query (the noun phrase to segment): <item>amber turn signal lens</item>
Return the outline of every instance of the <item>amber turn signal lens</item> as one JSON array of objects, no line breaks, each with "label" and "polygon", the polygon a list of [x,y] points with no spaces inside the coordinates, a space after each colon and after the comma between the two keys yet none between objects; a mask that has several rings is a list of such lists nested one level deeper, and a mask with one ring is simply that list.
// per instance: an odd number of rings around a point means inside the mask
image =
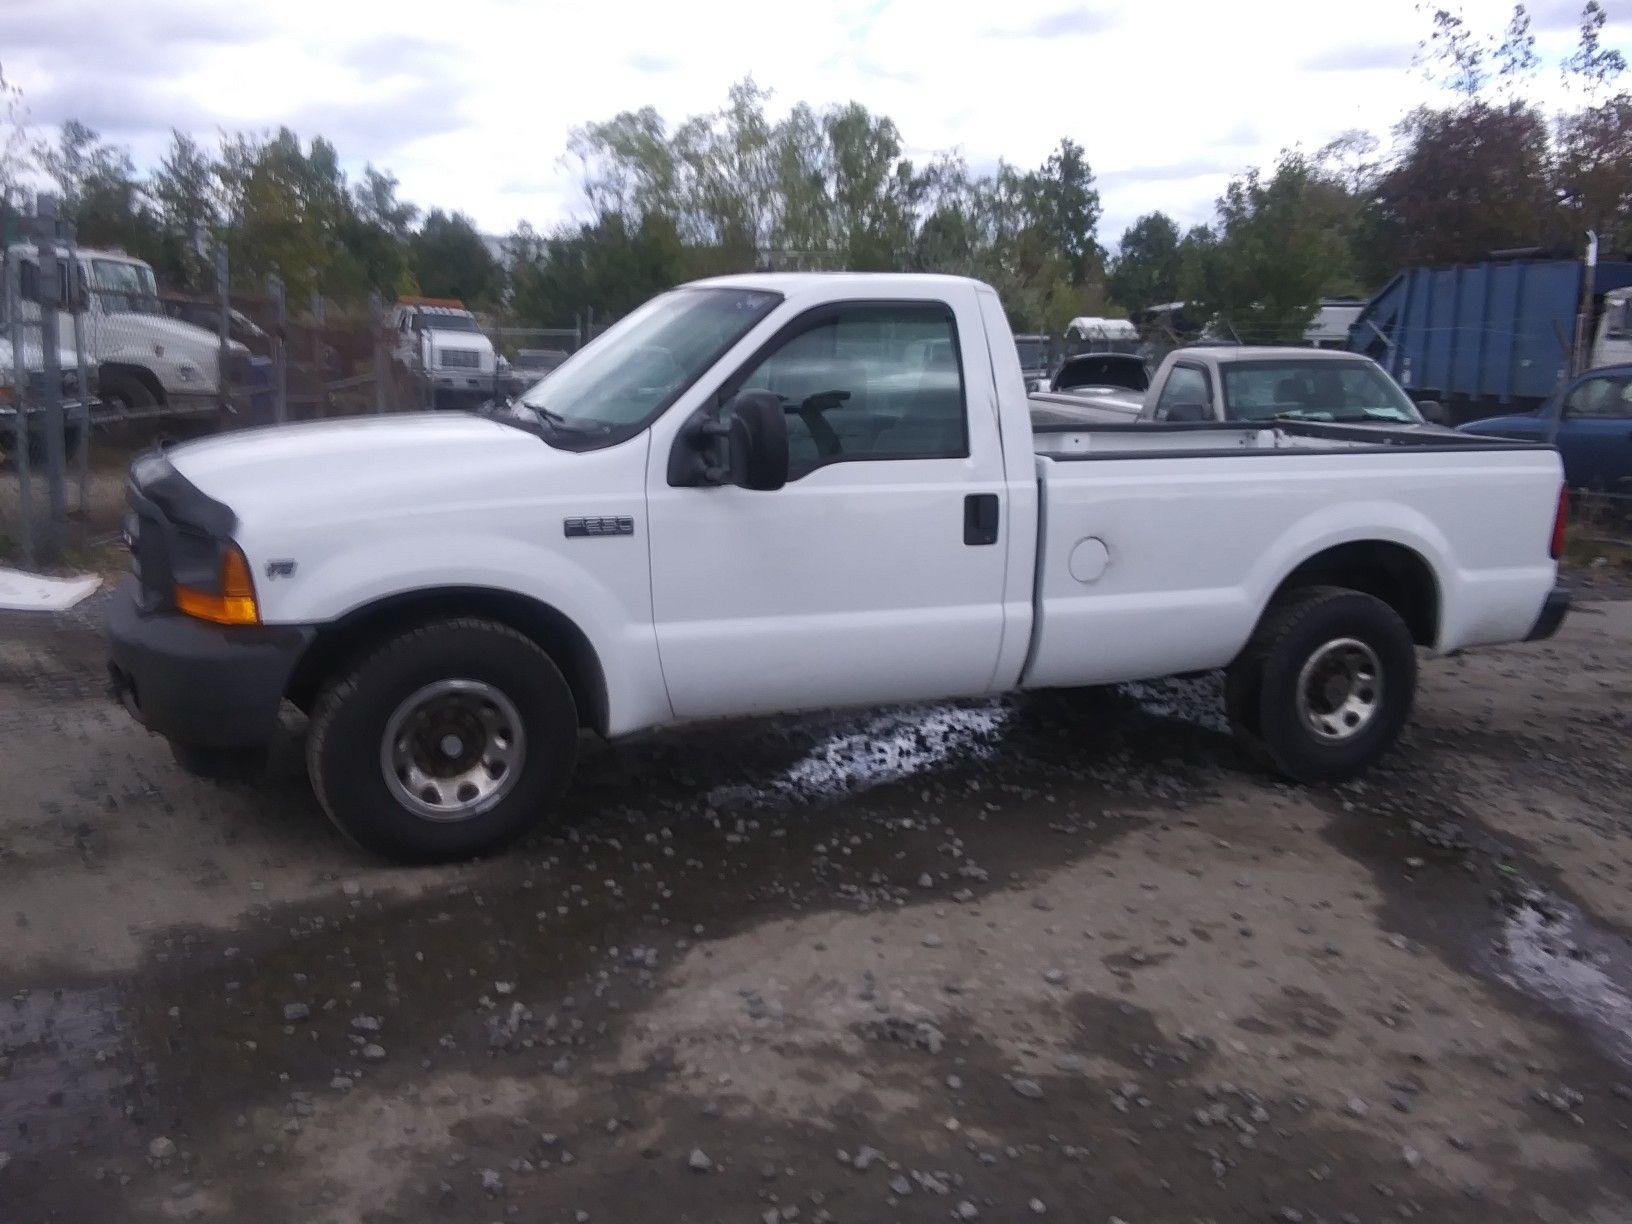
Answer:
[{"label": "amber turn signal lens", "polygon": [[179,585],[175,588],[176,609],[187,615],[222,625],[259,624],[259,616],[252,579],[247,561],[238,546],[229,544],[224,551],[221,578],[221,594],[212,594]]}]

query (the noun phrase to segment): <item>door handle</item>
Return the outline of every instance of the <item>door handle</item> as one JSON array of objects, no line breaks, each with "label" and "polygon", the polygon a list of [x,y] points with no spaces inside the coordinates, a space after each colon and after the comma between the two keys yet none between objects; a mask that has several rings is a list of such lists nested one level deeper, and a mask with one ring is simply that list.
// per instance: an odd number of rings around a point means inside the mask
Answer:
[{"label": "door handle", "polygon": [[990,545],[997,542],[999,531],[999,497],[994,493],[967,494],[964,503],[964,543],[971,546]]}]

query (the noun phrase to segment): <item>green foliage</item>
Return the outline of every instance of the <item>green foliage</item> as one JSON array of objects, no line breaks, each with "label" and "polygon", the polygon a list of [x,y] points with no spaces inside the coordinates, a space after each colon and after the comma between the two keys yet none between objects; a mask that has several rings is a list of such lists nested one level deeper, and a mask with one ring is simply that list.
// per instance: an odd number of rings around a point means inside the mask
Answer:
[{"label": "green foliage", "polygon": [[1110,300],[1130,313],[1154,305],[1174,301],[1179,294],[1181,280],[1180,231],[1175,222],[1163,212],[1153,212],[1137,219],[1122,235],[1116,257],[1111,261],[1106,289]]},{"label": "green foliage", "polygon": [[1420,263],[1438,264],[1477,261],[1493,250],[1545,244],[1557,231],[1547,126],[1538,110],[1521,102],[1494,104],[1474,100],[1443,110],[1417,110],[1400,123],[1396,133],[1400,151],[1390,169],[1380,177],[1368,206],[1364,232],[1371,279],[1379,279],[1395,268]]},{"label": "green foliage", "polygon": [[409,237],[409,255],[415,277],[422,293],[429,296],[457,298],[473,309],[492,308],[499,303],[504,287],[504,270],[489,250],[470,218],[461,213],[432,209],[427,215],[421,228]]},{"label": "green foliage", "polygon": [[528,226],[518,230],[509,241],[513,259],[511,271],[512,310],[521,318],[541,326],[568,326],[585,307],[613,316],[628,312],[650,297],[688,278],[687,253],[671,220],[657,213],[648,213],[632,228],[620,213],[604,213],[588,224],[564,227],[542,240]]},{"label": "green foliage", "polygon": [[1255,170],[1233,181],[1217,205],[1217,221],[1208,231],[1187,237],[1190,298],[1200,316],[1211,320],[1219,331],[1247,342],[1293,341],[1299,337],[1317,313],[1320,297],[1347,272],[1350,259],[1343,188],[1296,153],[1284,153],[1269,177]]},{"label": "green foliage", "polygon": [[63,123],[55,143],[41,142],[35,147],[35,162],[51,183],[63,214],[75,220],[81,240],[89,245],[122,245],[132,252],[145,257],[155,252],[158,229],[157,220],[148,206],[128,150],[102,141],[96,132],[76,120]]}]

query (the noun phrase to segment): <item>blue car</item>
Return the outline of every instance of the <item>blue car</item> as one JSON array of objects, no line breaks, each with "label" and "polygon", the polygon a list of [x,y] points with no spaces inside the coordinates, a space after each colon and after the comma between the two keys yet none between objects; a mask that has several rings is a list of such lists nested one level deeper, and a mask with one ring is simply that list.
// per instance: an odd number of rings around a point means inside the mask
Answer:
[{"label": "blue car", "polygon": [[1562,457],[1566,482],[1572,487],[1632,493],[1632,365],[1619,365],[1588,371],[1532,412],[1474,421],[1459,427],[1460,432],[1527,440],[1547,439],[1556,426],[1556,442]]}]

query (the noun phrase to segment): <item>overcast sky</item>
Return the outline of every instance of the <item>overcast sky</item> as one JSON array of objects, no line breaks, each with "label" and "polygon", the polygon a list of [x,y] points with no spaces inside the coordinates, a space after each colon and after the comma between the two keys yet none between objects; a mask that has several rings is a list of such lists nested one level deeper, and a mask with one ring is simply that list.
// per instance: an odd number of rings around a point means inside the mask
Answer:
[{"label": "overcast sky", "polygon": [[[1293,145],[1313,150],[1348,127],[1384,134],[1406,109],[1435,95],[1409,65],[1428,21],[1411,0],[1342,5],[1311,0],[1110,0],[1075,6],[1067,0],[828,0],[810,5],[753,0],[654,3],[647,0],[121,0],[0,0],[0,64],[39,126],[75,117],[131,148],[139,166],[154,163],[174,126],[209,138],[219,129],[289,127],[334,140],[352,173],[369,160],[398,174],[408,200],[467,211],[486,232],[507,233],[523,218],[540,228],[582,212],[565,146],[573,126],[650,104],[672,120],[722,105],[728,84],[748,74],[775,92],[772,107],[857,101],[896,120],[913,158],[956,148],[975,166],[1038,164],[1062,135],[1083,143],[1103,191],[1107,243],[1136,215],[1160,207],[1186,223],[1205,219],[1228,177]],[[1530,6],[1541,50],[1551,64],[1574,43],[1581,0],[1536,0]],[[1608,0],[1610,42],[1632,51],[1632,0]],[[1472,26],[1499,29],[1512,0],[1473,0],[1464,9]],[[1557,72],[1549,68],[1536,91],[1556,93]]]}]

